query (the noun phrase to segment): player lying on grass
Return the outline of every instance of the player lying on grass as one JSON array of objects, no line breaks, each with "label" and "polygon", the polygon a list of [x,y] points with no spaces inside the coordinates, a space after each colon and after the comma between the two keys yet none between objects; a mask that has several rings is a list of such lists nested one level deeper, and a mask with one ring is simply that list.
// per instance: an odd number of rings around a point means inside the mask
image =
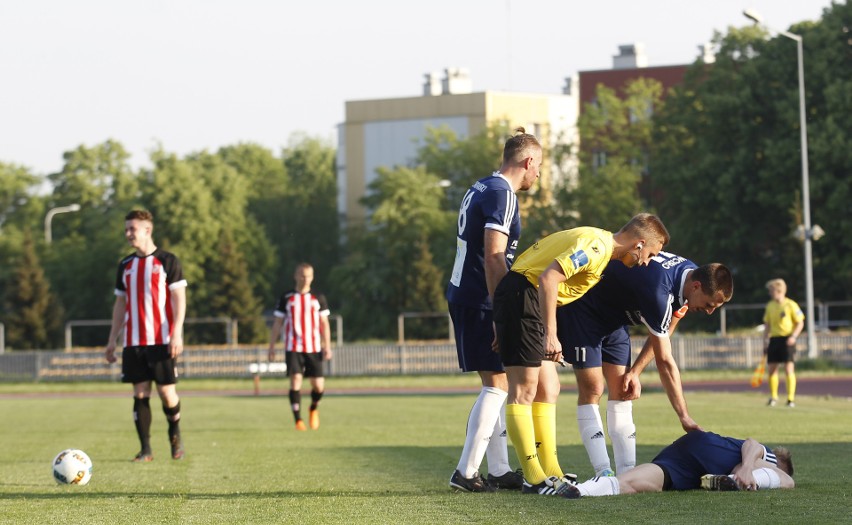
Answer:
[{"label": "player lying on grass", "polygon": [[794,488],[793,469],[790,452],[781,446],[772,451],[752,438],[743,440],[703,431],[695,430],[684,435],[662,450],[650,463],[642,464],[627,472],[616,477],[596,477],[572,487],[570,491],[574,499],[583,496],[603,496],[674,490],[688,490],[701,488],[722,491]]}]

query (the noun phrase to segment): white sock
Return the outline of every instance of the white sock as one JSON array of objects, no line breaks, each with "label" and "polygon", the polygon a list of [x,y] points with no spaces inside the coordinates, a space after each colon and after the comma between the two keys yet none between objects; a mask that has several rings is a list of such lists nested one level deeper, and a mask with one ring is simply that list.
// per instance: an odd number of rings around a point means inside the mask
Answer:
[{"label": "white sock", "polygon": [[577,406],[577,418],[580,434],[591,463],[597,475],[603,471],[611,468],[610,460],[608,454],[600,415],[598,405],[589,404]]},{"label": "white sock", "polygon": [[465,443],[457,468],[465,478],[469,478],[478,472],[496,423],[499,417],[501,407],[505,404],[508,394],[496,387],[483,387],[470,412],[467,427]]},{"label": "white sock", "polygon": [[615,477],[596,477],[577,485],[578,488],[582,496],[607,496],[620,494],[620,487],[618,479]]},{"label": "white sock", "polygon": [[612,445],[617,474],[624,474],[636,466],[636,429],[632,414],[632,401],[619,401],[609,400],[607,404],[607,422],[609,435]]},{"label": "white sock", "polygon": [[508,456],[506,423],[505,408],[506,406],[505,401],[501,405],[493,432],[486,448],[486,457],[488,465],[488,472],[495,476],[500,476],[512,471]]},{"label": "white sock", "polygon": [[774,470],[770,468],[759,468],[761,469],[754,470],[752,474],[757,484],[759,490],[780,488],[781,485],[780,478]]}]

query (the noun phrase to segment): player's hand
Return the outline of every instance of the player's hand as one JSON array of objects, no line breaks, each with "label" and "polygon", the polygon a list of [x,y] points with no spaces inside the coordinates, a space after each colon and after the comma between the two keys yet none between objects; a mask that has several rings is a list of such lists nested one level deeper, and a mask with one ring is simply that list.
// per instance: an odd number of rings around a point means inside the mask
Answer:
[{"label": "player's hand", "polygon": [[623,377],[622,384],[622,399],[626,401],[638,399],[641,395],[642,387],[638,375],[628,371]]},{"label": "player's hand", "polygon": [[697,430],[703,430],[691,417],[687,416],[681,418],[681,424],[684,431],[689,432]]},{"label": "player's hand", "polygon": [[331,346],[322,348],[323,359],[326,360],[331,360],[333,354],[331,348],[329,347]]},{"label": "player's hand", "polygon": [[795,346],[796,344],[796,338],[792,336],[789,336],[786,341],[787,346]]},{"label": "player's hand", "polygon": [[111,343],[106,347],[105,356],[107,362],[111,364],[117,361],[115,354],[115,344]]},{"label": "player's hand", "polygon": [[273,362],[275,361],[276,353],[273,347],[268,350],[268,362],[272,363]]},{"label": "player's hand", "polygon": [[179,333],[170,339],[169,346],[169,353],[171,358],[177,358],[183,351],[183,344],[182,337]]},{"label": "player's hand", "polygon": [[559,362],[563,360],[561,344],[555,332],[548,330],[545,337],[545,359],[556,362]]},{"label": "player's hand", "polygon": [[759,489],[753,475],[753,471],[749,468],[744,468],[742,464],[740,464],[733,470],[733,478],[740,490],[749,491],[754,491]]}]

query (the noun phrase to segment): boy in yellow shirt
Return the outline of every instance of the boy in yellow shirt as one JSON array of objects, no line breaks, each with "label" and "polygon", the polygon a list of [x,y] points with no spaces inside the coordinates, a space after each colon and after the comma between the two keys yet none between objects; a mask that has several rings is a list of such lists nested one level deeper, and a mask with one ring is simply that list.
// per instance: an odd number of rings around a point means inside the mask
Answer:
[{"label": "boy in yellow shirt", "polygon": [[779,381],[778,370],[780,364],[785,363],[786,386],[787,392],[787,407],[794,407],[796,385],[795,366],[796,340],[803,329],[805,316],[797,303],[786,297],[787,286],[784,280],[779,278],[768,281],[766,285],[771,299],[767,304],[763,320],[765,325],[764,338],[764,353],[767,357],[770,390],[771,396],[768,402],[768,406],[775,406],[777,402]]}]

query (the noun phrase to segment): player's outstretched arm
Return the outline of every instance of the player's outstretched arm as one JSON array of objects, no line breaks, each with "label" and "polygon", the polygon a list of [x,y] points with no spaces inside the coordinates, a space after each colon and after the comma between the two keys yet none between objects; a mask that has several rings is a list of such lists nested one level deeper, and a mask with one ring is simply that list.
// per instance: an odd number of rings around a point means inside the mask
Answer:
[{"label": "player's outstretched arm", "polygon": [[649,339],[653,348],[659,375],[670,402],[678,417],[684,430],[688,432],[694,430],[701,430],[701,428],[689,415],[683,392],[681,379],[678,367],[672,355],[670,338],[666,336],[659,336],[651,334]]}]

